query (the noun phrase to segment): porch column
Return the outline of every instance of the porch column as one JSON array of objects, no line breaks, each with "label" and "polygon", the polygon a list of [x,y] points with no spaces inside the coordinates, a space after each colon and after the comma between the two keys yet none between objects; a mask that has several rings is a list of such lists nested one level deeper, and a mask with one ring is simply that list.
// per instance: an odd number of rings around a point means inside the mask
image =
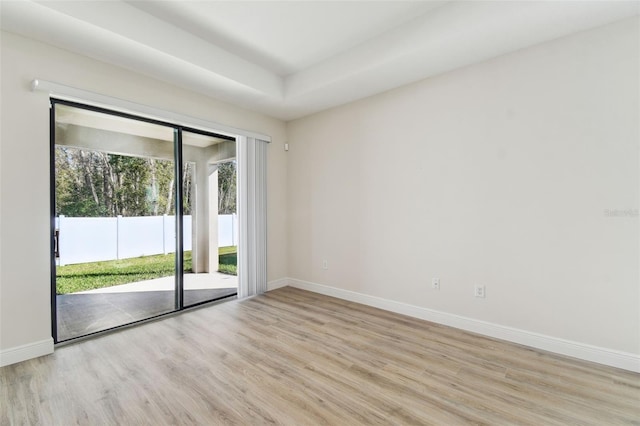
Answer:
[{"label": "porch column", "polygon": [[208,194],[209,178],[208,165],[206,160],[197,160],[195,170],[195,197],[192,197],[192,202],[196,205],[192,205],[192,268],[194,273],[208,272],[209,247],[208,228],[209,230],[208,209],[208,204],[206,201]]},{"label": "porch column", "polygon": [[208,169],[210,173],[208,177],[208,220],[209,227],[208,238],[208,272],[216,272],[219,268],[218,245],[218,165],[209,165]]}]

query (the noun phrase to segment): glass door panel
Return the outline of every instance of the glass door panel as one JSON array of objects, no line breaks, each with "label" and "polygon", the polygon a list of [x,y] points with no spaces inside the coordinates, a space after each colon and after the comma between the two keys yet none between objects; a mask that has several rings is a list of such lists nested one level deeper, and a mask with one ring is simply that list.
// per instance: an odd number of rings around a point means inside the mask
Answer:
[{"label": "glass door panel", "polygon": [[199,133],[183,130],[182,136],[183,172],[183,197],[184,219],[183,224],[184,246],[184,306],[190,306],[236,295],[238,286],[236,266],[237,248],[237,216],[235,208],[236,194],[236,171],[235,167],[236,143],[205,132]]},{"label": "glass door panel", "polygon": [[55,262],[56,342],[63,341],[145,319],[176,310],[176,269],[175,265],[176,239],[176,182],[174,156],[174,128],[56,101],[53,105],[53,145],[55,184],[54,212],[56,244]]}]

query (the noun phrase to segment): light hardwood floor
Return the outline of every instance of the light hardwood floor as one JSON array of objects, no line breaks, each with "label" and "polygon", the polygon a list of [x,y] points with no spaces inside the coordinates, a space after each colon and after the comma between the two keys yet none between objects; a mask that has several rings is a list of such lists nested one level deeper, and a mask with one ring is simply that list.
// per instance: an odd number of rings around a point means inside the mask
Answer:
[{"label": "light hardwood floor", "polygon": [[55,354],[0,369],[0,425],[149,425],[284,424],[289,425],[424,424],[453,425],[463,424],[600,425],[640,424],[640,375],[550,354],[396,314],[292,288],[284,288],[248,300],[227,302],[57,349]]}]

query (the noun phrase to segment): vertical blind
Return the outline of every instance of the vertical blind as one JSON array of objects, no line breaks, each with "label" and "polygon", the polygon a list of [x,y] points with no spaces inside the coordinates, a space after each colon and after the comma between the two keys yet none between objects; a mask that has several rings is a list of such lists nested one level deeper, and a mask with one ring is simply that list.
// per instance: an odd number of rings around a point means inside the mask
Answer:
[{"label": "vertical blind", "polygon": [[266,236],[266,160],[268,142],[250,137],[241,137],[238,142],[238,181],[239,191],[238,210],[240,222],[239,235],[240,240],[238,261],[239,265],[239,284],[238,295],[240,299],[265,292],[267,288],[267,274],[266,261],[267,257]]}]

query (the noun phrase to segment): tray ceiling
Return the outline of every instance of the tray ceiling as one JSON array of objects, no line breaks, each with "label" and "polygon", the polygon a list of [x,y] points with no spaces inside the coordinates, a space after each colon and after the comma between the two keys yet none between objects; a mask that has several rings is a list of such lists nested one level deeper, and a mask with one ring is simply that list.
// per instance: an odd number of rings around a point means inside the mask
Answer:
[{"label": "tray ceiling", "polygon": [[285,120],[292,119],[398,87],[421,79],[580,31],[639,14],[639,1],[594,1],[516,2],[500,1],[397,1],[383,2],[356,1],[340,2],[300,1],[294,2],[260,1],[255,2],[183,1],[0,1],[1,29],[38,40],[171,83],[175,85]]}]

